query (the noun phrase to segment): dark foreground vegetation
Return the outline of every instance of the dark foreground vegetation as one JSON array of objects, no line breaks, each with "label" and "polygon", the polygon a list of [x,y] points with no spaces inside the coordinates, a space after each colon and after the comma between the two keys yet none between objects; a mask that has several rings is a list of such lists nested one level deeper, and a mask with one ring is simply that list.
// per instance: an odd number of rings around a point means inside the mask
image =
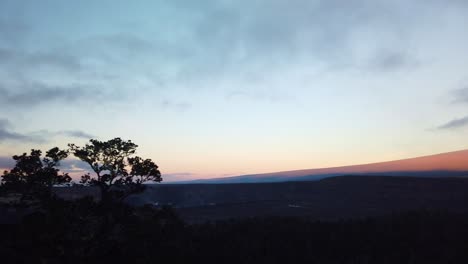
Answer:
[{"label": "dark foreground vegetation", "polygon": [[223,184],[161,184],[149,186],[143,193],[129,197],[128,202],[139,206],[150,203],[169,204],[174,207],[183,219],[191,223],[200,223],[212,220],[224,220],[232,218],[279,216],[291,217],[296,216],[301,217],[305,216],[312,219],[329,220],[344,218],[346,219],[372,216],[387,215],[393,212],[420,211],[419,210],[468,213],[468,178],[426,178],[383,176],[341,176],[314,181],[273,183]]},{"label": "dark foreground vegetation", "polygon": [[[348,193],[335,181],[322,182],[314,187],[298,183],[288,185],[288,193],[276,190],[287,185],[244,185],[225,187],[235,193],[239,190],[254,188],[239,195],[219,195],[218,191],[203,190],[203,196],[187,191],[182,197],[164,196],[171,200],[185,201],[187,192],[203,210],[196,209],[208,218],[197,217],[198,221],[188,222],[179,217],[178,212],[187,214],[186,208],[155,207],[154,205],[132,206],[125,202],[126,198],[139,194],[146,188],[142,183],[149,180],[156,182],[163,180],[155,162],[134,155],[137,145],[117,138],[106,142],[93,140],[82,148],[71,144],[69,150],[50,149],[43,158],[41,151],[33,150],[30,155],[25,154],[13,157],[16,162],[15,168],[3,174],[0,189],[0,263],[210,263],[412,263],[468,263],[468,213],[463,207],[466,196],[461,182],[418,182],[416,186],[434,191],[445,190],[450,196],[442,195],[433,200],[425,198],[412,204],[429,210],[408,211],[409,192],[418,188],[404,189],[401,184],[402,179],[368,193],[353,191],[353,180],[346,177]],[[98,190],[98,196],[73,199],[64,199],[54,191],[55,186],[71,181],[67,174],[60,173],[56,166],[70,153],[89,164],[95,175],[83,175],[82,184]],[[339,213],[325,222],[319,215],[307,213],[317,202],[321,191],[329,204],[337,203],[335,209],[369,200],[373,197],[385,197],[375,204],[365,203],[366,210],[351,218],[341,218]],[[265,211],[255,217],[243,217],[206,222],[221,208],[232,208],[222,201],[236,201],[237,210],[245,212],[267,208],[269,204],[279,209]],[[399,213],[367,217],[368,212],[376,212],[373,208],[382,205],[394,210],[394,202],[381,191],[388,188],[398,194]],[[267,197],[245,211],[247,204],[254,198],[253,194]],[[285,202],[289,209],[306,208],[293,214],[283,214],[284,210],[280,205]],[[368,186],[383,186],[379,181]],[[219,204],[214,207],[210,204],[214,201]],[[66,187],[61,187],[62,192],[66,192]]]},{"label": "dark foreground vegetation", "polygon": [[122,205],[114,207],[98,204],[89,199],[73,202],[58,200],[52,201],[43,209],[25,216],[20,222],[1,226],[0,251],[3,263],[198,263],[345,263],[468,263],[468,215],[443,212],[430,212],[424,211],[395,214],[386,216],[350,220],[322,221],[306,220],[298,217],[292,218],[282,218],[272,217],[264,218],[236,219],[193,225],[184,224],[170,208],[153,209],[148,207],[134,208]]}]

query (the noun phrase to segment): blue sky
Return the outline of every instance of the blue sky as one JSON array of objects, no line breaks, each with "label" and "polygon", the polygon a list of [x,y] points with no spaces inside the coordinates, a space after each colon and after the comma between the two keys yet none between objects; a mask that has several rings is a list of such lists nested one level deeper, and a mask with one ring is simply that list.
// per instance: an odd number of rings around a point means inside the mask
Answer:
[{"label": "blue sky", "polygon": [[467,148],[468,108],[468,34],[468,5],[466,1],[382,1],[359,0],[345,1],[268,0],[232,1],[110,1],[51,1],[1,0],[0,8],[0,167],[5,167],[7,157],[33,148],[64,147],[70,142],[84,144],[90,137],[105,140],[118,136],[138,143],[140,155],[155,160],[169,179],[197,178],[354,164],[403,158]]}]

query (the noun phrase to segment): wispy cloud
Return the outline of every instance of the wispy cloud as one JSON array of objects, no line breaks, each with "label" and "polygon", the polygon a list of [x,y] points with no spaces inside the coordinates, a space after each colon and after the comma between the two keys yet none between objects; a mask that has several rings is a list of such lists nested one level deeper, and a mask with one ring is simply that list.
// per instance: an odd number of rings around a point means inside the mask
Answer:
[{"label": "wispy cloud", "polygon": [[9,120],[5,119],[0,119],[0,142],[13,141],[33,142],[38,141],[38,139],[33,137],[28,136],[20,133],[15,132],[10,130],[11,124]]},{"label": "wispy cloud", "polygon": [[71,137],[77,138],[81,138],[88,139],[96,137],[88,133],[78,130],[67,130],[65,131],[61,131],[56,133]]},{"label": "wispy cloud", "polygon": [[0,142],[7,141],[36,141],[35,139],[21,134],[19,133],[8,131],[6,129],[0,128]]},{"label": "wispy cloud", "polygon": [[11,122],[6,119],[0,119],[0,142],[35,142],[42,143],[47,142],[58,136],[63,136],[73,138],[83,138],[87,139],[94,138],[94,136],[90,134],[80,130],[75,130],[53,131],[43,130],[26,133],[22,133],[16,132],[11,130]]},{"label": "wispy cloud", "polygon": [[[468,126],[468,116],[466,116],[459,118],[455,118],[437,127],[436,129],[441,130],[457,129],[462,128]],[[468,87],[464,87],[464,88],[453,90],[449,92],[449,93],[453,99],[451,103],[456,104],[468,104]]]},{"label": "wispy cloud", "polygon": [[444,124],[437,127],[437,129],[442,130],[453,129],[457,129],[468,126],[468,116],[464,116],[466,117],[455,119],[454,119]]},{"label": "wispy cloud", "polygon": [[89,139],[94,138],[94,136],[90,134],[80,130],[70,130],[58,131],[38,130],[40,131],[35,131],[27,134],[28,137],[36,139],[38,141],[44,142],[48,142],[52,140],[56,137],[61,136],[72,138],[80,138]]},{"label": "wispy cloud", "polygon": [[23,83],[12,87],[16,88],[18,89],[10,89],[0,86],[0,93],[3,95],[0,99],[0,104],[3,106],[13,106],[18,107],[27,106],[29,107],[56,101],[71,102],[88,98],[93,98],[93,93],[90,91],[81,87],[72,86],[68,87],[51,86],[38,83],[31,84]]}]

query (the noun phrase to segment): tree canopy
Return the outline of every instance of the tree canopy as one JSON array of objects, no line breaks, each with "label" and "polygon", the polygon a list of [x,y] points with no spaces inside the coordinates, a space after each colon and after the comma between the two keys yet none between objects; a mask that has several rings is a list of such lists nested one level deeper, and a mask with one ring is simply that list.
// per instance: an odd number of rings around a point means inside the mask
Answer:
[{"label": "tree canopy", "polygon": [[162,182],[162,177],[157,165],[150,159],[144,159],[135,155],[138,146],[130,140],[125,141],[120,138],[116,138],[106,141],[100,141],[95,139],[91,139],[88,144],[81,147],[74,144],[69,144],[70,150],[76,157],[90,165],[95,175],[87,174],[82,176],[81,183],[100,187],[102,199],[122,199],[131,194],[139,192],[143,190],[143,183],[151,181],[156,182]]},{"label": "tree canopy", "polygon": [[46,152],[45,157],[41,158],[43,151],[32,149],[29,155],[26,152],[25,154],[12,156],[16,163],[14,168],[9,171],[4,171],[2,178],[2,188],[7,191],[14,192],[22,194],[22,199],[30,198],[33,199],[50,197],[52,194],[52,187],[55,185],[71,182],[71,177],[66,173],[60,173],[58,168],[60,161],[64,159],[68,156],[68,152],[55,147]]}]

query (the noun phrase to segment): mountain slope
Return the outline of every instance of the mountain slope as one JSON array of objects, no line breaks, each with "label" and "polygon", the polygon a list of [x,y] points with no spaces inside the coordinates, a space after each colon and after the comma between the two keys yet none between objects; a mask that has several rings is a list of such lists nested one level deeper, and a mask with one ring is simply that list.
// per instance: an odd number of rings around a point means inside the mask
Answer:
[{"label": "mountain slope", "polygon": [[347,175],[376,175],[430,177],[453,176],[463,176],[468,175],[468,150],[457,151],[433,155],[414,158],[383,162],[367,164],[337,167],[299,170],[247,175],[221,178],[196,180],[191,182],[200,183],[226,183],[259,182],[276,182],[287,181],[310,180],[316,180],[332,176]]}]

